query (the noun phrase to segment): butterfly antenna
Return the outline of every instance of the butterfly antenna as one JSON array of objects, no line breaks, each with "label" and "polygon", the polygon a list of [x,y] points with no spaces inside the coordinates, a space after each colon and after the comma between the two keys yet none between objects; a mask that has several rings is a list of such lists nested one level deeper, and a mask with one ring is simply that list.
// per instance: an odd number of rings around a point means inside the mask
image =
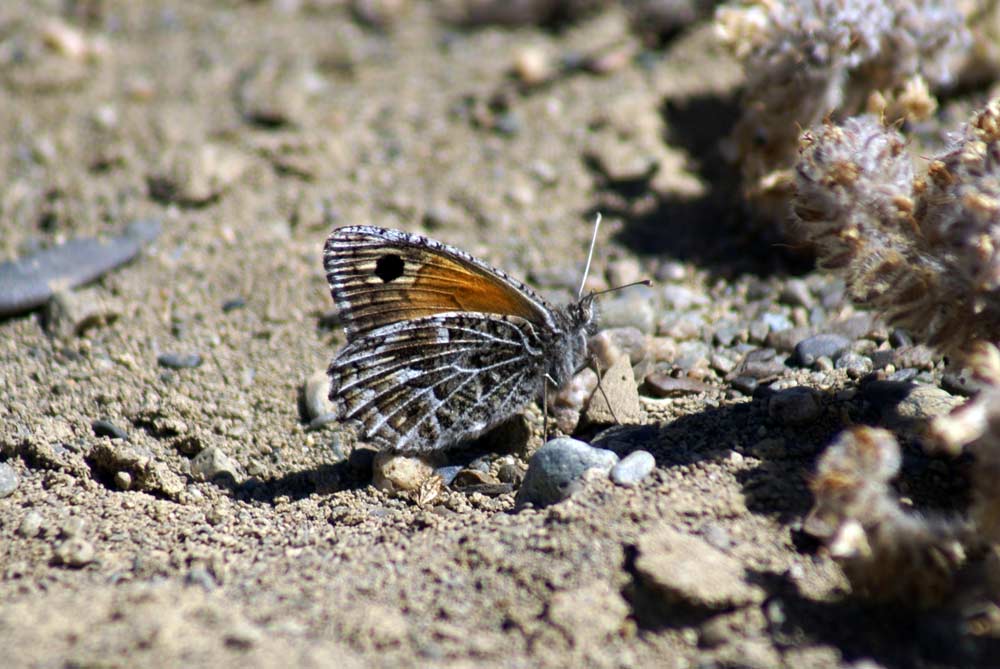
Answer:
[{"label": "butterfly antenna", "polygon": [[591,296],[596,297],[608,293],[639,285],[650,286],[652,285],[652,280],[648,279],[644,279],[622,285],[609,288],[591,293]]},{"label": "butterfly antenna", "polygon": [[582,299],[585,285],[589,272],[596,244],[600,224],[602,220],[602,216],[600,212],[597,212],[593,231],[592,240],[590,246],[578,294],[578,299]]}]

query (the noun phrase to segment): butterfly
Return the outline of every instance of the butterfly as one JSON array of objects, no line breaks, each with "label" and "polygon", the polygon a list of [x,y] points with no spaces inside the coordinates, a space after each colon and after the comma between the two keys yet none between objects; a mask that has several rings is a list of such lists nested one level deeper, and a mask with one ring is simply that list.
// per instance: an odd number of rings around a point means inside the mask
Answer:
[{"label": "butterfly", "polygon": [[330,399],[343,420],[360,424],[362,439],[378,447],[401,452],[428,452],[444,449],[476,437],[514,415],[542,394],[548,382],[560,388],[583,366],[587,356],[587,339],[596,330],[593,292],[583,296],[563,307],[555,307],[520,281],[455,247],[416,234],[370,226],[351,226],[334,229],[324,245],[324,266],[331,293],[344,325],[347,342],[329,365]]}]

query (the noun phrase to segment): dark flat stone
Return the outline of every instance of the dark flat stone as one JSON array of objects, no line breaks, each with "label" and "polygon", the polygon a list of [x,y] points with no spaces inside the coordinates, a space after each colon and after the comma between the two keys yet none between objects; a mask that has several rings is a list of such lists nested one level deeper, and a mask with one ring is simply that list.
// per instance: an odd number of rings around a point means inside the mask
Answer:
[{"label": "dark flat stone", "polygon": [[142,248],[161,233],[160,221],[144,219],[131,222],[120,235],[103,238],[90,237],[74,239],[23,258],[0,264],[0,318],[32,310],[46,303],[56,291],[69,289],[89,282],[134,258]]}]

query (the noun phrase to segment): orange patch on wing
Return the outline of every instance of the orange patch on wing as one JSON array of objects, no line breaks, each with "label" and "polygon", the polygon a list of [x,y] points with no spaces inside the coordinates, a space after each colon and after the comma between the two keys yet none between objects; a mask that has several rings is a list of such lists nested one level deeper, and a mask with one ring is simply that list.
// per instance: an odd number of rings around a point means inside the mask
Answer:
[{"label": "orange patch on wing", "polygon": [[540,313],[537,307],[512,287],[478,269],[435,254],[417,270],[414,281],[408,292],[408,301],[414,309],[435,309],[439,311],[467,311],[519,316],[532,321],[538,321]]}]

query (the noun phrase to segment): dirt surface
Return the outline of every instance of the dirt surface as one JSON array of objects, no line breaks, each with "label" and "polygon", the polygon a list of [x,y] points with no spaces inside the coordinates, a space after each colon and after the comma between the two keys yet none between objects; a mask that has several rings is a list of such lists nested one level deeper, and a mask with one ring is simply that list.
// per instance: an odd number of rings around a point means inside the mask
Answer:
[{"label": "dirt surface", "polygon": [[[70,238],[113,233],[139,217],[160,220],[163,233],[137,260],[101,278],[87,294],[100,318],[61,327],[58,313],[44,310],[0,321],[0,457],[20,482],[0,503],[0,655],[4,666],[537,666],[791,667],[991,665],[983,649],[961,637],[954,616],[863,604],[849,594],[841,571],[800,528],[811,501],[806,482],[816,456],[837,431],[872,409],[846,371],[780,365],[775,387],[811,386],[805,422],[730,386],[732,362],[757,345],[747,325],[767,311],[786,317],[799,334],[862,318],[836,299],[836,282],[813,274],[743,218],[719,145],[733,120],[741,70],[716,46],[709,23],[694,24],[659,49],[645,50],[616,6],[555,28],[459,28],[437,18],[428,3],[402,3],[387,27],[366,25],[338,2],[48,2],[0,5],[0,171],[0,258],[11,259]],[[422,232],[467,250],[562,299],[577,282],[596,210],[604,214],[594,287],[637,275],[661,280],[647,295],[657,342],[705,360],[660,370],[693,382],[686,395],[642,398],[644,425],[619,427],[604,443],[621,455],[639,447],[654,454],[658,467],[634,488],[592,476],[574,497],[548,508],[514,511],[515,490],[494,496],[446,488],[431,499],[373,488],[369,465],[336,423],[308,431],[301,388],[343,342],[322,272],[321,245],[334,225],[373,224]],[[909,497],[938,507],[961,504],[961,472],[951,464],[931,463],[914,449]],[[563,64],[609,54],[606,68],[569,67],[537,87],[520,85],[510,68],[521,59]],[[532,409],[532,440],[485,455],[493,473],[508,454],[521,472],[540,441],[541,413]],[[706,570],[690,591],[672,581],[669,564],[694,551],[691,568]],[[199,454],[221,458],[225,477],[199,481]],[[939,362],[916,363],[924,382],[940,382]],[[854,334],[882,346],[877,325]],[[198,365],[174,368],[191,353]]]}]

